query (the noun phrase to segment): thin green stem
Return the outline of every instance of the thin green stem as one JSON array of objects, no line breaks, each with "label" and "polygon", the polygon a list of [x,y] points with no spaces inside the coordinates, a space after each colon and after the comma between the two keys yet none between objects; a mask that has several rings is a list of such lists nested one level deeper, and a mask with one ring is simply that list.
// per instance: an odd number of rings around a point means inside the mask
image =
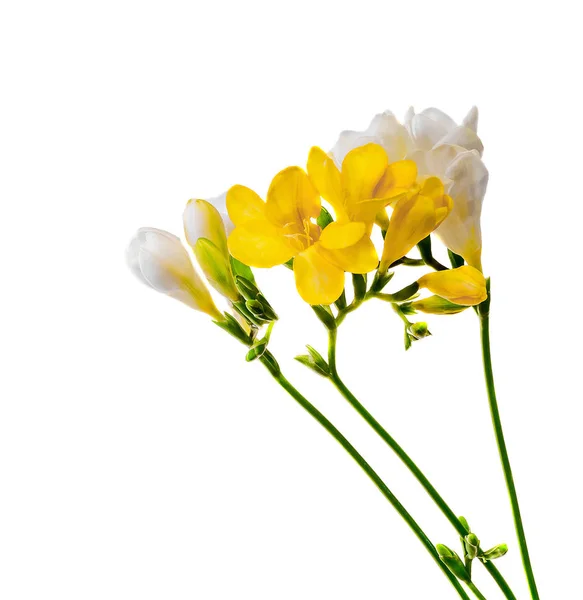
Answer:
[{"label": "thin green stem", "polygon": [[484,309],[479,311],[481,327],[481,341],[485,379],[491,415],[498,448],[510,500],[522,561],[529,587],[531,598],[535,600],[540,600],[535,580],[527,544],[515,485],[503,431],[495,389],[492,365],[489,328],[489,299]]},{"label": "thin green stem", "polygon": [[470,582],[467,583],[468,586],[476,596],[479,600],[486,600],[485,596],[481,593],[474,583],[470,581]]},{"label": "thin green stem", "polygon": [[260,359],[280,386],[330,434],[349,454],[373,482],[389,502],[409,526],[457,591],[460,597],[466,600],[471,600],[458,580],[442,562],[435,547],[421,528],[376,472],[341,432],[284,377],[279,368],[275,359],[267,350]]},{"label": "thin green stem", "polygon": [[[341,379],[338,373],[336,359],[337,329],[329,330],[329,345],[328,358],[330,370],[330,379],[341,394],[381,438],[390,447],[418,481],[435,503],[447,519],[461,536],[465,536],[468,532],[457,516],[422,471],[401,446],[354,395]],[[517,600],[505,579],[492,562],[486,561],[484,565],[508,600]]]}]

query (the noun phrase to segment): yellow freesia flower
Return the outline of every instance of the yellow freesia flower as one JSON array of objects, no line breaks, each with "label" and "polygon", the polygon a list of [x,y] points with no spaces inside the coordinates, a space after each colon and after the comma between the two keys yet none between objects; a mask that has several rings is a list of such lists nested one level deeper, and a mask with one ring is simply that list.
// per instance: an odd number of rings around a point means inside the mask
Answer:
[{"label": "yellow freesia flower", "polygon": [[416,181],[417,169],[413,161],[404,159],[390,164],[386,151],[378,144],[370,143],[353,149],[347,153],[342,162],[342,170],[338,169],[333,158],[318,147],[313,147],[310,152],[307,167],[308,174],[322,197],[330,203],[336,214],[336,219],[338,223],[353,222],[364,222],[369,232],[372,227],[377,213],[409,191]]},{"label": "yellow freesia flower", "polygon": [[431,177],[426,179],[417,191],[399,199],[395,206],[386,232],[381,264],[379,269],[381,273],[387,270],[393,262],[401,258],[418,243],[434,231],[449,214],[453,206],[452,198],[445,194],[443,184],[437,177]]},{"label": "yellow freesia flower", "polygon": [[329,304],[338,299],[344,288],[344,272],[366,273],[375,269],[378,263],[377,253],[368,235],[364,222],[332,222],[322,231],[314,221],[321,212],[320,196],[305,172],[300,167],[289,167],[276,175],[270,185],[265,203],[254,191],[244,186],[235,185],[227,192],[227,209],[235,228],[228,239],[229,250],[234,257],[249,266],[268,268],[285,263],[294,257],[294,274],[298,291],[303,299],[310,304]]},{"label": "yellow freesia flower", "polygon": [[455,269],[440,271],[429,273],[421,277],[418,281],[419,286],[427,289],[433,293],[456,304],[466,306],[472,306],[477,305],[486,300],[487,296],[486,281],[481,271],[469,265],[465,265]]}]

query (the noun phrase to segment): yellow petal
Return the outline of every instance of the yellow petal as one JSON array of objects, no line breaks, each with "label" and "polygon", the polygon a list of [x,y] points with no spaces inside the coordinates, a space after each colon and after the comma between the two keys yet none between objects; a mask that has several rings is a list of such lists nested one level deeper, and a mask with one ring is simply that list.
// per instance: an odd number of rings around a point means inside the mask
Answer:
[{"label": "yellow petal", "polygon": [[391,164],[387,168],[375,191],[375,197],[388,199],[405,192],[415,185],[417,176],[417,167],[415,162],[411,160],[402,160]]},{"label": "yellow petal", "polygon": [[424,195],[420,193],[413,196],[402,198],[395,206],[386,235],[381,263],[381,270],[385,270],[396,260],[402,257],[412,248],[436,229],[448,215],[452,208],[452,199],[446,195],[435,195],[440,186],[443,191],[443,186],[436,177],[436,182],[432,182],[430,186],[425,188],[431,195]]},{"label": "yellow petal", "polygon": [[238,260],[249,266],[267,268],[282,264],[292,258],[296,252],[287,241],[283,234],[282,230],[274,226],[266,219],[248,221],[235,227],[228,239],[229,252]]},{"label": "yellow petal", "polygon": [[421,277],[418,281],[420,287],[426,288],[433,293],[456,304],[464,306],[473,306],[479,304],[484,301],[487,297],[486,281],[482,273],[477,269],[468,265],[454,269],[429,273]]},{"label": "yellow petal", "polygon": [[332,158],[325,153],[320,147],[312,147],[309,154],[307,165],[308,175],[322,197],[331,204],[335,211],[337,219],[345,218],[343,201],[344,193],[342,187],[341,175]]},{"label": "yellow petal", "polygon": [[374,198],[374,191],[386,171],[388,164],[388,158],[384,149],[378,144],[370,143],[354,149],[347,154],[343,161],[341,177],[344,191],[346,192],[349,214],[354,202]]},{"label": "yellow petal", "polygon": [[247,221],[260,218],[265,215],[265,204],[261,198],[252,190],[246,186],[236,185],[228,189],[226,201],[228,214],[235,225],[239,225]]},{"label": "yellow petal", "polygon": [[321,205],[319,194],[306,173],[300,167],[288,167],[276,175],[273,179],[267,194],[266,211],[267,216],[274,224],[282,227],[291,223],[300,223],[311,218],[316,218],[320,215]]},{"label": "yellow petal", "polygon": [[324,248],[331,249],[345,248],[353,245],[363,237],[366,231],[366,225],[362,222],[352,222],[344,223],[332,222],[322,232],[319,240]]},{"label": "yellow petal", "polygon": [[444,188],[443,184],[439,178],[435,177],[429,177],[421,184],[420,194],[435,199],[444,196]]},{"label": "yellow petal", "polygon": [[330,304],[337,300],[344,288],[344,271],[327,260],[320,251],[318,245],[313,245],[297,255],[294,261],[294,271],[296,286],[301,297],[310,304]]},{"label": "yellow petal", "polygon": [[355,244],[346,248],[330,250],[321,247],[320,252],[330,261],[346,272],[364,274],[376,269],[378,264],[378,255],[374,245],[368,236],[364,236]]}]

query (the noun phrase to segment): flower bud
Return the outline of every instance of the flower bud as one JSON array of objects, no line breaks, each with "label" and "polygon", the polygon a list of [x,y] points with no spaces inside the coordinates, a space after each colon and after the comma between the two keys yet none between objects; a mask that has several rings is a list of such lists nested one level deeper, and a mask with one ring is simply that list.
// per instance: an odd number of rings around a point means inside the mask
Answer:
[{"label": "flower bud", "polygon": [[440,315],[455,314],[467,309],[468,307],[453,303],[439,296],[433,295],[433,296],[410,303],[410,307],[414,310],[428,314],[436,314]]},{"label": "flower bud", "polygon": [[479,539],[477,537],[473,532],[463,538],[466,556],[469,560],[473,560],[477,556],[480,543]]},{"label": "flower bud", "polygon": [[410,325],[408,329],[409,333],[417,340],[422,339],[432,334],[428,331],[428,326],[426,322],[417,322]]},{"label": "flower bud", "polygon": [[438,553],[441,560],[456,577],[462,581],[469,582],[470,578],[464,564],[457,553],[453,551],[446,546],[439,543],[436,547]]},{"label": "flower bud", "polygon": [[480,556],[481,559],[486,560],[493,560],[505,555],[508,551],[508,546],[505,544],[500,544],[487,551],[483,552]]},{"label": "flower bud", "polygon": [[194,251],[197,261],[209,283],[221,294],[232,301],[238,300],[239,294],[232,273],[225,229],[221,216],[216,208],[206,201],[193,199],[188,202],[183,215],[184,229],[187,241]]},{"label": "flower bud", "polygon": [[482,273],[475,268],[467,265],[453,269],[429,273],[421,277],[418,281],[420,287],[426,288],[433,293],[454,303],[464,306],[472,306],[477,305],[486,300],[487,296],[486,281]]},{"label": "flower bud", "polygon": [[177,299],[191,307],[207,314],[219,321],[224,320],[224,316],[218,310],[205,284],[195,271],[187,252],[178,238],[172,234],[162,230],[151,228],[140,228],[131,242],[126,253],[126,258],[129,268],[142,282],[156,290]]}]

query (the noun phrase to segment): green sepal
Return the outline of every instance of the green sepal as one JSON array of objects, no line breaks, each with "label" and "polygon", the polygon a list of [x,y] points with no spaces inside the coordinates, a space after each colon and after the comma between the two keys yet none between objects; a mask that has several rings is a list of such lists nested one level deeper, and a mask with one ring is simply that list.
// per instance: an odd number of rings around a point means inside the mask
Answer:
[{"label": "green sepal", "polygon": [[372,283],[370,289],[371,292],[376,293],[381,291],[390,281],[394,275],[394,271],[391,271],[381,274],[377,271],[375,275]]},{"label": "green sepal", "polygon": [[437,544],[436,548],[441,560],[448,568],[452,574],[462,581],[466,583],[470,582],[470,578],[467,569],[458,554],[446,546],[441,544]]},{"label": "green sepal", "polygon": [[293,271],[294,259],[293,257],[290,259],[285,263],[282,265],[289,269]]},{"label": "green sepal", "polygon": [[256,316],[246,307],[246,301],[239,301],[232,304],[233,308],[251,324],[261,328],[267,322]]},{"label": "green sepal", "polygon": [[353,285],[354,289],[354,299],[359,301],[363,300],[366,294],[367,288],[367,281],[366,274],[352,274]]},{"label": "green sepal", "polygon": [[225,321],[213,321],[215,324],[246,345],[248,345],[252,340],[251,336],[245,332],[245,331],[233,316],[227,313],[224,313]]},{"label": "green sepal", "polygon": [[406,351],[410,349],[412,344],[412,337],[405,328],[404,339],[404,343],[405,349]]},{"label": "green sepal", "polygon": [[251,280],[241,275],[237,275],[235,278],[236,284],[239,290],[243,296],[246,300],[250,300],[255,299],[260,292],[255,283],[255,279]]},{"label": "green sepal", "polygon": [[479,554],[479,558],[485,561],[491,561],[503,556],[508,552],[508,548],[507,544],[500,544],[486,551]]},{"label": "green sepal", "polygon": [[330,311],[321,305],[312,305],[312,308],[319,320],[324,324],[327,329],[332,330],[336,329],[336,321],[334,317]]},{"label": "green sepal", "polygon": [[400,302],[408,300],[412,298],[416,295],[419,290],[419,285],[417,282],[413,282],[413,283],[398,291],[390,295],[392,302]]},{"label": "green sepal", "polygon": [[449,249],[447,250],[449,259],[452,266],[452,268],[457,268],[464,265],[464,258],[459,255],[453,252]]},{"label": "green sepal", "polygon": [[322,369],[314,360],[310,355],[299,355],[293,358],[312,370],[319,375],[323,377],[328,378],[329,376],[329,372]]},{"label": "green sepal", "polygon": [[230,256],[231,268],[236,280],[238,275],[255,284],[255,279],[251,268],[240,261],[236,259],[232,255]]},{"label": "green sepal", "polygon": [[316,221],[318,225],[322,230],[335,220],[329,212],[325,207],[321,207],[321,211]]},{"label": "green sepal", "polygon": [[336,300],[335,305],[338,309],[338,310],[342,310],[347,307],[346,295],[344,289],[343,291],[339,298]]},{"label": "green sepal", "polygon": [[267,348],[268,341],[265,337],[263,339],[256,341],[250,348],[246,355],[246,361],[250,362],[259,358],[264,354]]},{"label": "green sepal", "polygon": [[417,312],[414,307],[412,302],[406,302],[404,303],[399,305],[399,309],[402,314],[407,315],[413,315],[417,314]]},{"label": "green sepal", "polygon": [[478,554],[480,542],[476,535],[473,533],[469,533],[463,540],[465,552],[465,557],[469,560],[473,560]]}]

